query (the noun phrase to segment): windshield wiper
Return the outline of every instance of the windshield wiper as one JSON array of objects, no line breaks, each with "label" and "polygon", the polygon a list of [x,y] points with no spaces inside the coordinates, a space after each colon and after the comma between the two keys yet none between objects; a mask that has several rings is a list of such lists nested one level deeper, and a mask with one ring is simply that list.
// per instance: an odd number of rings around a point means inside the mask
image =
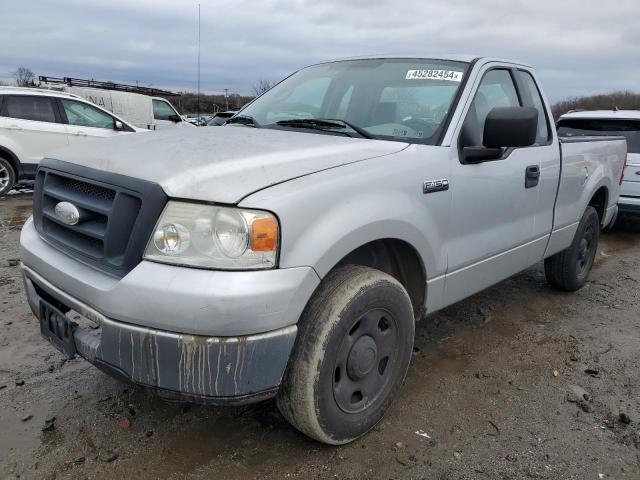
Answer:
[{"label": "windshield wiper", "polygon": [[254,117],[246,115],[236,115],[225,122],[225,124],[231,124],[235,123],[256,128],[260,128],[261,126],[255,119]]},{"label": "windshield wiper", "polygon": [[[352,130],[362,137],[370,139],[373,138],[367,131],[346,121],[339,119],[309,118],[311,119],[289,119],[276,122],[277,125],[287,127],[308,128],[322,130],[326,130],[350,128]],[[343,134],[347,132],[339,132]]]},{"label": "windshield wiper", "polygon": [[341,124],[346,126],[350,128],[356,132],[364,138],[372,139],[374,137],[364,129],[347,121],[342,119],[327,118],[323,118],[318,120],[324,121]]}]

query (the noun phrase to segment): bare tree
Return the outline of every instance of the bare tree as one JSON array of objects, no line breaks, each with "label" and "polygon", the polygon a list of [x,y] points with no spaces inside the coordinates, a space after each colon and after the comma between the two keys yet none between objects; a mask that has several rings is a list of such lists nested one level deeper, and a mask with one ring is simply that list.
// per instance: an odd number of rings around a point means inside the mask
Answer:
[{"label": "bare tree", "polygon": [[253,89],[255,93],[256,97],[261,95],[267,91],[273,86],[269,80],[261,79],[258,83],[253,85]]},{"label": "bare tree", "polygon": [[15,79],[16,86],[23,87],[33,86],[34,82],[35,76],[31,69],[24,67],[20,67],[11,74]]},{"label": "bare tree", "polygon": [[590,96],[574,97],[558,102],[551,107],[556,120],[561,115],[571,110],[605,110],[618,108],[628,110],[636,110],[640,109],[640,94],[628,91],[622,91]]}]

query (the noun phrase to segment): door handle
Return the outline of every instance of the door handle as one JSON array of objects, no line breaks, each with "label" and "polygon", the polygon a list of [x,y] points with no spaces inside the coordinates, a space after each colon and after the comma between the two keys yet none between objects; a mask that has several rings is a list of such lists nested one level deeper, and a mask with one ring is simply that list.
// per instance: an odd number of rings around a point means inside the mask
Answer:
[{"label": "door handle", "polygon": [[87,136],[87,134],[86,133],[82,131],[79,131],[74,134],[77,136]]},{"label": "door handle", "polygon": [[532,188],[537,186],[539,182],[540,172],[540,167],[537,165],[534,165],[526,167],[525,184],[525,188]]},{"label": "door handle", "polygon": [[5,128],[9,129],[7,130],[12,130],[17,131],[22,130],[22,127],[21,127],[17,125],[11,125]]}]

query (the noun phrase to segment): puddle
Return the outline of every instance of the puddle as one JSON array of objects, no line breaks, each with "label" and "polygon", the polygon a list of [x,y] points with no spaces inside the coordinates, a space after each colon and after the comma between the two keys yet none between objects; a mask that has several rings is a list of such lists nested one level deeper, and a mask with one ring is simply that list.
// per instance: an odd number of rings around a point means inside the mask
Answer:
[{"label": "puddle", "polygon": [[0,465],[14,461],[19,462],[23,459],[21,453],[22,452],[35,450],[40,444],[40,430],[43,413],[35,416],[26,421],[21,419],[32,412],[18,411],[0,406],[0,418],[2,422],[2,435],[0,435]]},{"label": "puddle", "polygon": [[0,203],[0,228],[13,229],[20,229],[24,224],[26,220],[32,213],[32,201],[31,197],[22,197],[18,198],[14,198],[6,199]]}]

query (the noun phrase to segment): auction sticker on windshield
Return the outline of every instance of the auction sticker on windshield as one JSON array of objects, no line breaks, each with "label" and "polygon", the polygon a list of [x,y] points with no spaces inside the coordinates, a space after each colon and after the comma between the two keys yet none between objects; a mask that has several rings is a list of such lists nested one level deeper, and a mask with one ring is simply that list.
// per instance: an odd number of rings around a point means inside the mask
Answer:
[{"label": "auction sticker on windshield", "polygon": [[447,70],[409,70],[406,75],[405,79],[419,79],[423,80],[424,79],[443,80],[457,82],[461,82],[463,72]]}]

